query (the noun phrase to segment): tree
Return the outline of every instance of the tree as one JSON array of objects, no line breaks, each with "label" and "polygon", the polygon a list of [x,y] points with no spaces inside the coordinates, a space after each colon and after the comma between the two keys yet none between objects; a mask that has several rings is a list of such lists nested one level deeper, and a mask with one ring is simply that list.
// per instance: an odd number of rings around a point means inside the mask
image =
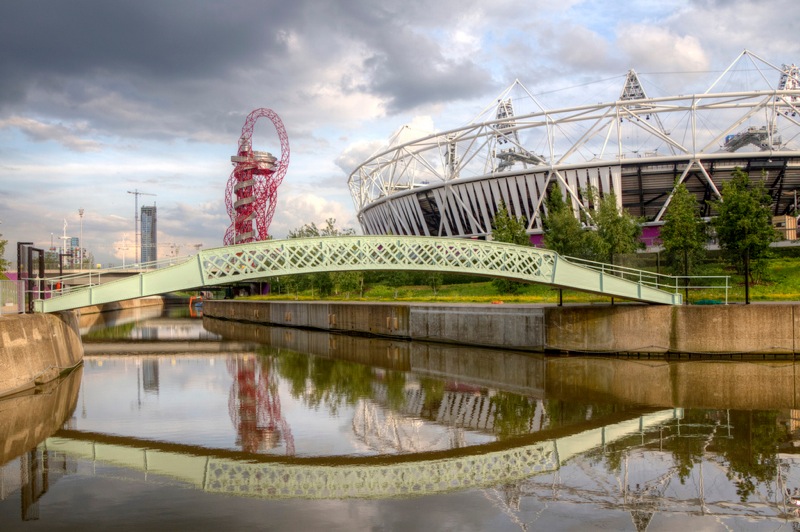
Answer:
[{"label": "tree", "polygon": [[0,274],[4,273],[8,268],[10,266],[10,262],[4,259],[5,247],[7,245],[8,241],[2,238],[2,234],[0,234]]},{"label": "tree", "polygon": [[[744,274],[745,282],[745,302],[749,304],[749,287],[755,281],[756,275],[763,272],[771,243],[779,240],[779,234],[772,225],[772,219],[769,207],[772,201],[762,181],[752,183],[747,172],[738,167],[733,172],[731,181],[722,184],[721,199],[711,202],[718,214],[712,222],[720,246],[726,259],[740,272]],[[751,269],[751,261],[755,261],[755,267]]]},{"label": "tree", "polygon": [[397,299],[399,295],[399,288],[408,285],[411,278],[409,272],[401,270],[396,270],[385,273],[384,282],[394,290],[394,299]]},{"label": "tree", "polygon": [[442,285],[443,281],[443,276],[441,272],[432,271],[424,277],[425,279],[433,291],[435,297],[437,294],[438,288]]},{"label": "tree", "polygon": [[[616,195],[612,192],[604,196],[598,201],[594,201],[596,208],[594,212],[594,222],[596,226],[597,241],[593,242],[600,259],[614,265],[614,257],[620,254],[631,253],[644,248],[644,244],[640,241],[642,230],[640,221],[627,211],[618,209]],[[596,192],[589,191],[590,195],[596,200]]]},{"label": "tree", "polygon": [[523,217],[512,217],[502,200],[493,222],[492,239],[499,242],[513,243],[519,245],[530,245],[530,240],[526,232],[526,225]]},{"label": "tree", "polygon": [[[705,255],[705,246],[707,238],[706,226],[700,215],[700,206],[694,195],[690,193],[684,184],[680,183],[676,187],[667,211],[664,218],[665,222],[660,231],[660,236],[664,249],[668,265],[674,274],[681,274],[688,277],[692,271]],[[688,279],[686,279],[686,300],[688,301]]]},{"label": "tree", "polygon": [[589,248],[589,235],[579,219],[574,214],[568,204],[564,201],[560,186],[556,182],[550,190],[546,201],[547,213],[543,220],[543,242],[545,247],[562,255],[586,258],[590,258],[591,252]]},{"label": "tree", "polygon": [[[492,238],[494,241],[510,243],[520,245],[530,245],[530,239],[526,232],[526,226],[524,218],[511,216],[503,202],[501,202],[500,207],[495,216],[493,224]],[[493,280],[493,284],[499,292],[512,294],[518,293],[524,284],[506,279],[497,278]]]}]

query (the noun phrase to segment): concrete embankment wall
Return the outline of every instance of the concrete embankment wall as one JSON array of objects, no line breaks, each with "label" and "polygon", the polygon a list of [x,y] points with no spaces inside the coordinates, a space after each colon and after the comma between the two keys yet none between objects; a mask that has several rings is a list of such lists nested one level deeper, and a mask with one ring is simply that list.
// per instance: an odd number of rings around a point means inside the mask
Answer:
[{"label": "concrete embankment wall", "polygon": [[728,354],[795,354],[800,348],[800,305],[776,304],[693,306],[603,305],[574,306],[422,304],[256,301],[209,301],[204,302],[204,314],[211,317],[247,322],[375,335],[410,339],[525,350],[571,353]]},{"label": "concrete embankment wall", "polygon": [[216,300],[206,300],[203,305],[204,316],[248,322],[410,339],[517,349],[543,350],[544,307],[529,305],[451,305],[321,302],[276,302]]},{"label": "concrete embankment wall", "polygon": [[63,372],[80,364],[83,358],[83,347],[78,330],[77,314],[73,312],[62,312],[55,314],[27,314],[0,317],[0,397],[18,392],[55,379]]}]

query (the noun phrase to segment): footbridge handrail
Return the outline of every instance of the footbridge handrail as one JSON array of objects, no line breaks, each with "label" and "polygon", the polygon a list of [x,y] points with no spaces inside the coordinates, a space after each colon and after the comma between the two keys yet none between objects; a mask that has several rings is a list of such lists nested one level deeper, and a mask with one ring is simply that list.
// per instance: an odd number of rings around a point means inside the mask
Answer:
[{"label": "footbridge handrail", "polygon": [[728,304],[728,295],[731,288],[730,276],[721,275],[679,276],[663,274],[656,272],[600,262],[571,256],[564,256],[566,260],[592,269],[644,284],[658,289],[677,292],[687,288],[695,290],[700,289],[721,290],[725,292],[724,303]]},{"label": "footbridge handrail", "polygon": [[257,280],[274,276],[335,271],[382,270],[434,271],[504,278],[526,282],[539,283],[655,304],[681,304],[680,295],[573,263],[550,250],[497,242],[453,238],[380,235],[376,236],[345,236],[263,241],[203,250],[181,263],[101,285],[77,289],[46,299],[38,299],[33,303],[36,312],[51,312],[183,290]]}]

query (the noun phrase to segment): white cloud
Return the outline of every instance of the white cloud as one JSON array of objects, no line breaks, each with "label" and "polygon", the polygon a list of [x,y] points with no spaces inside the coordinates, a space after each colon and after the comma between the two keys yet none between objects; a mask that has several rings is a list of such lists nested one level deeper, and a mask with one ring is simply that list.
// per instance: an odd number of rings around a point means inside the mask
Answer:
[{"label": "white cloud", "polygon": [[692,35],[681,35],[662,27],[637,24],[626,26],[619,26],[618,31],[617,47],[626,55],[630,64],[638,70],[656,70],[680,72],[697,71],[705,71],[710,67],[709,59],[698,38]]},{"label": "white cloud", "polygon": [[325,220],[333,217],[336,221],[336,227],[340,229],[351,228],[359,231],[352,208],[338,201],[326,198],[309,191],[298,193],[294,191],[283,195],[281,206],[277,211],[269,232],[277,238],[285,238],[290,231],[300,228],[309,223],[314,223],[319,227],[324,226]]},{"label": "white cloud", "polygon": [[52,141],[60,144],[69,150],[81,152],[99,151],[102,147],[101,142],[88,138],[92,135],[87,123],[83,122],[72,125],[66,125],[62,123],[50,124],[31,118],[19,116],[12,116],[0,121],[0,129],[9,128],[15,128],[35,142],[43,142]]}]

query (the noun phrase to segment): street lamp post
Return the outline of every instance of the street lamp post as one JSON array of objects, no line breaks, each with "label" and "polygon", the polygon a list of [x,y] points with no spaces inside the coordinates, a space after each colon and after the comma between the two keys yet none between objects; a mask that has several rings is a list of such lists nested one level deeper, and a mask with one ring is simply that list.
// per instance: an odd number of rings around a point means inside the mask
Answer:
[{"label": "street lamp post", "polygon": [[84,210],[83,208],[79,208],[78,213],[79,211],[80,223],[80,231],[78,251],[79,269],[81,272],[83,268],[83,247],[82,230]]}]

